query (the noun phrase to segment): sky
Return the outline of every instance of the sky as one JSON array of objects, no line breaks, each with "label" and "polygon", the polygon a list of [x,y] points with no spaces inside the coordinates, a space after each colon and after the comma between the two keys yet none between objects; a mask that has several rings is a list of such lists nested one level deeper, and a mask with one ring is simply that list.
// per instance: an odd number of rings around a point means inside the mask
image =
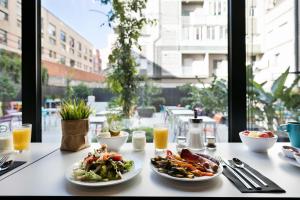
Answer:
[{"label": "sky", "polygon": [[[47,9],[81,35],[93,44],[95,48],[100,49],[105,48],[107,45],[108,34],[112,33],[112,29],[108,27],[107,23],[103,27],[99,26],[104,22],[108,22],[107,21],[107,17],[98,12],[102,12],[106,13],[110,10],[110,6],[106,5],[102,5],[96,0],[42,0],[42,6]],[[97,11],[90,11],[95,10]]]}]

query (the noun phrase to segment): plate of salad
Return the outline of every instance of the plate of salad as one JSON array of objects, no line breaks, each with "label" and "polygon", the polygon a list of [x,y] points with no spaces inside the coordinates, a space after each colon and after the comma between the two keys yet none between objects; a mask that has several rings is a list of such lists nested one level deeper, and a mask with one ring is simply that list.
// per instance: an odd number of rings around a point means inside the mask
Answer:
[{"label": "plate of salad", "polygon": [[87,156],[80,161],[75,163],[67,170],[66,175],[67,180],[72,183],[77,185],[93,187],[97,187],[113,185],[121,183],[129,180],[133,178],[141,172],[142,166],[139,160],[131,159],[125,159],[121,154],[114,152],[107,152],[107,145],[103,144],[99,149],[94,149],[94,152],[89,152]]}]

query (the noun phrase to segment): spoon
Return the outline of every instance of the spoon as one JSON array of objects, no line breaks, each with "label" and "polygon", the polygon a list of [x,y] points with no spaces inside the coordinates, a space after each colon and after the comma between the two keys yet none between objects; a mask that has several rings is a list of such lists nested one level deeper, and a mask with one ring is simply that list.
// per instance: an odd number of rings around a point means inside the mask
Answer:
[{"label": "spoon", "polygon": [[10,160],[6,162],[0,167],[0,172],[8,169],[13,165],[14,161],[12,160]]},{"label": "spoon", "polygon": [[236,166],[240,168],[245,170],[256,179],[266,187],[268,187],[268,184],[267,184],[253,173],[245,167],[243,162],[237,158],[234,158],[232,159],[235,165]]}]

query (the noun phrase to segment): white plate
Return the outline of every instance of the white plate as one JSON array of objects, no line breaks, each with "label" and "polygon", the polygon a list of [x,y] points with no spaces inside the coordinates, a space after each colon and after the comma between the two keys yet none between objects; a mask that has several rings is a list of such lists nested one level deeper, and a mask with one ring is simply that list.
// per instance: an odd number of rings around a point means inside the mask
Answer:
[{"label": "white plate", "polygon": [[[119,184],[127,181],[133,178],[138,175],[141,172],[142,168],[142,162],[136,159],[129,159],[134,161],[134,165],[132,169],[129,172],[122,174],[122,179],[118,180],[114,180],[102,182],[86,182],[74,180],[73,176],[72,178],[73,170],[73,169],[78,167],[79,166],[79,162],[75,163],[67,170],[65,175],[67,180],[72,183],[77,185],[91,187],[101,187]],[[127,160],[126,158],[125,160]]]},{"label": "white plate", "polygon": [[300,165],[295,159],[289,158],[285,156],[284,155],[282,152],[278,152],[280,153],[278,154],[281,159],[295,166],[300,167]]},{"label": "white plate", "polygon": [[205,181],[213,179],[217,177],[222,173],[223,169],[222,165],[219,165],[219,166],[218,170],[216,174],[213,175],[215,176],[209,176],[195,177],[191,179],[192,178],[180,178],[168,175],[169,174],[159,172],[157,168],[150,162],[151,169],[156,173],[161,176],[171,179],[179,181],[198,182],[196,181]]}]

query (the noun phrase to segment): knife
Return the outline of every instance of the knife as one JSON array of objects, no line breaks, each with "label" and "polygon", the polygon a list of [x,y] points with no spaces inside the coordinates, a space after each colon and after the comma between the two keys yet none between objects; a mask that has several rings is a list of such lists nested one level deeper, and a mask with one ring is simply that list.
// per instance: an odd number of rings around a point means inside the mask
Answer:
[{"label": "knife", "polygon": [[230,171],[231,173],[235,175],[235,176],[239,181],[243,183],[243,184],[248,190],[252,190],[253,189],[251,185],[250,185],[237,173],[235,171],[231,166],[230,163],[229,163],[225,160],[223,160],[223,161],[226,166]]}]

